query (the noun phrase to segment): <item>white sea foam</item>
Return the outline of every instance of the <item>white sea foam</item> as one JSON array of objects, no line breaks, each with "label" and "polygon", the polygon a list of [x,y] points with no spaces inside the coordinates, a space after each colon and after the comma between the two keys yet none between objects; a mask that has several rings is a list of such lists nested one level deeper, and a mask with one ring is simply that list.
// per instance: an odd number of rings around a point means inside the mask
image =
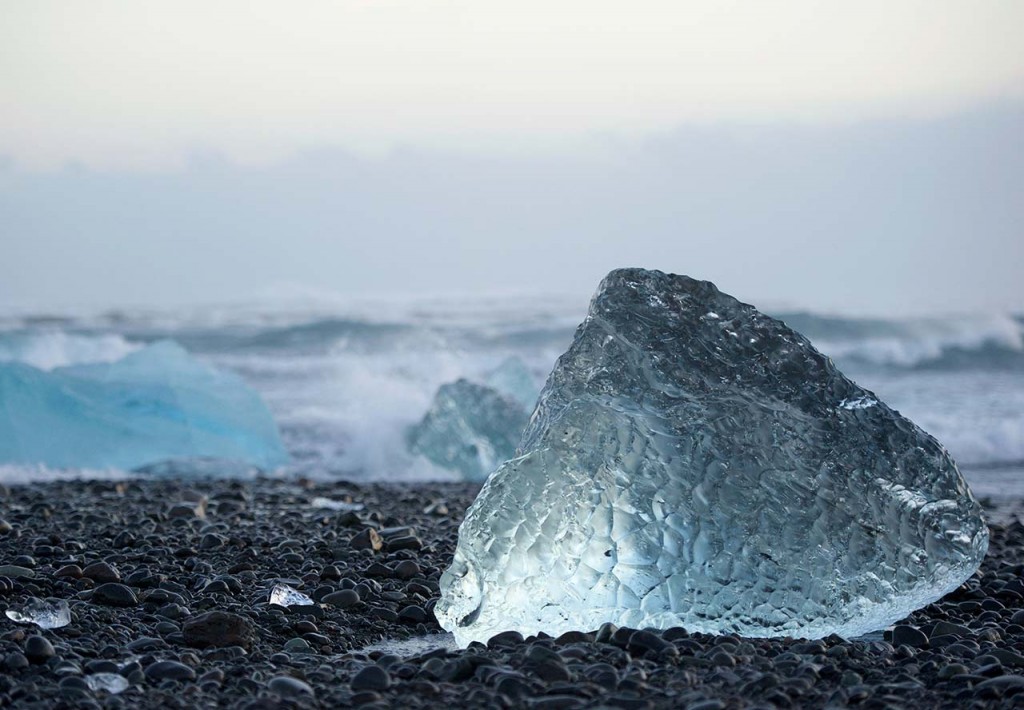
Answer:
[{"label": "white sea foam", "polygon": [[101,469],[90,469],[86,468],[74,469],[53,468],[42,465],[12,464],[0,464],[0,482],[9,485],[20,485],[38,482],[53,481],[98,480],[120,481],[139,476],[131,472],[111,468]]},{"label": "white sea foam", "polygon": [[70,333],[58,329],[48,330],[34,332],[16,332],[0,333],[0,362],[18,361],[41,369],[48,370],[69,365],[102,362],[114,362],[139,349],[142,345],[130,342],[118,334],[85,335]]},{"label": "white sea foam", "polygon": [[983,358],[987,349],[1024,354],[1024,324],[1012,316],[1003,314],[886,320],[835,318],[798,314],[782,315],[784,320],[810,338],[817,348],[838,361],[859,361],[876,365],[907,367],[938,362],[954,351],[973,353],[975,357]]}]

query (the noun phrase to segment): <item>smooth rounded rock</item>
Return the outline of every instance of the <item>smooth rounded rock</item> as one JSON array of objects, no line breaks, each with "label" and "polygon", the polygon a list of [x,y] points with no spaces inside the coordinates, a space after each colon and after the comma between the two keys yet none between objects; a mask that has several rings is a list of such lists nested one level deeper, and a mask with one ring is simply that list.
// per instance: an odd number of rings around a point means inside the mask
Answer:
[{"label": "smooth rounded rock", "polygon": [[220,610],[214,610],[188,619],[182,626],[182,632],[186,643],[190,646],[197,648],[239,646],[246,649],[250,647],[255,637],[255,628],[252,621],[240,615]]},{"label": "smooth rounded rock", "polygon": [[389,673],[384,669],[376,665],[369,665],[360,670],[353,678],[351,682],[351,688],[354,690],[384,690],[390,687],[391,683],[391,679]]},{"label": "smooth rounded rock", "polygon": [[48,639],[39,635],[35,635],[28,638],[25,643],[24,652],[26,657],[33,663],[37,664],[44,663],[55,655],[55,649]]},{"label": "smooth rounded rock", "polygon": [[369,549],[375,551],[381,550],[383,545],[383,541],[375,529],[371,528],[366,528],[351,538],[349,542],[350,546],[354,549]]},{"label": "smooth rounded rock", "polygon": [[83,577],[83,572],[82,568],[75,564],[69,564],[61,567],[54,573],[54,578],[62,578],[79,579]]},{"label": "smooth rounded rock", "polygon": [[6,577],[12,579],[29,579],[35,577],[36,573],[32,568],[20,565],[13,564],[9,565],[0,565],[0,577]]},{"label": "smooth rounded rock", "polygon": [[322,603],[331,605],[340,608],[347,608],[355,605],[360,602],[360,596],[356,591],[349,589],[344,589],[325,595],[321,600]]},{"label": "smooth rounded rock", "polygon": [[411,605],[403,608],[398,614],[398,620],[403,623],[411,624],[422,623],[428,620],[427,612],[421,607],[417,605]]},{"label": "smooth rounded rock", "polygon": [[145,670],[146,679],[157,680],[194,681],[196,678],[196,673],[191,667],[176,661],[165,660],[158,661],[148,666]]},{"label": "smooth rounded rock", "polygon": [[289,676],[276,676],[267,683],[269,690],[283,697],[310,696],[315,695],[313,688],[305,682]]},{"label": "smooth rounded rock", "polygon": [[116,582],[121,582],[121,576],[118,571],[105,561],[99,561],[85,567],[82,571],[82,576],[99,583]]},{"label": "smooth rounded rock", "polygon": [[134,607],[139,604],[139,600],[133,591],[128,587],[121,583],[108,582],[96,587],[93,591],[91,599],[93,603],[117,607]]},{"label": "smooth rounded rock", "polygon": [[906,625],[898,625],[894,627],[892,634],[892,642],[893,646],[897,646],[904,645],[916,648],[922,648],[928,646],[928,637],[918,629],[914,627]]}]

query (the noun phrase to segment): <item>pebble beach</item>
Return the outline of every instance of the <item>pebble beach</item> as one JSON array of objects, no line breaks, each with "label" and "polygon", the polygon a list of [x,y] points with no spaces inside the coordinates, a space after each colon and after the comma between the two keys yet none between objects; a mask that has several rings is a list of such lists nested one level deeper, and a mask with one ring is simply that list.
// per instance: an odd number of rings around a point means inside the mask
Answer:
[{"label": "pebble beach", "polygon": [[653,630],[606,627],[527,639],[512,631],[460,651],[437,624],[432,612],[440,578],[454,551],[459,521],[478,490],[472,483],[366,484],[261,478],[253,481],[199,480],[58,481],[0,488],[0,608],[16,612],[30,607],[33,598],[69,606],[70,624],[50,629],[0,618],[0,707],[33,708],[230,707],[370,707],[693,708],[857,707],[1008,708],[1024,704],[1024,531],[1018,503],[986,504],[992,537],[988,556],[978,573],[956,591],[883,632],[866,639],[756,639],[688,633],[683,629]]}]

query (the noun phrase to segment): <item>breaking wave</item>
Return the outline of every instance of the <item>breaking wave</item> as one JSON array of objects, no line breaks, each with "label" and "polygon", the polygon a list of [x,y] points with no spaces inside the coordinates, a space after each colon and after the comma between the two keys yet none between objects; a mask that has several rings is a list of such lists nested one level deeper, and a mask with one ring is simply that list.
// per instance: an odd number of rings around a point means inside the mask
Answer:
[{"label": "breaking wave", "polygon": [[782,313],[777,316],[791,327],[807,336],[818,348],[841,364],[857,366],[932,369],[967,369],[1024,370],[1024,320],[1010,315],[958,316],[939,318],[877,319],[825,316],[804,312]]},{"label": "breaking wave", "polygon": [[102,362],[107,363],[116,361],[140,348],[141,344],[131,342],[119,334],[109,334],[91,335],[71,333],[61,330],[45,330],[34,332],[21,331],[0,333],[0,362],[21,362],[45,370],[77,364]]}]

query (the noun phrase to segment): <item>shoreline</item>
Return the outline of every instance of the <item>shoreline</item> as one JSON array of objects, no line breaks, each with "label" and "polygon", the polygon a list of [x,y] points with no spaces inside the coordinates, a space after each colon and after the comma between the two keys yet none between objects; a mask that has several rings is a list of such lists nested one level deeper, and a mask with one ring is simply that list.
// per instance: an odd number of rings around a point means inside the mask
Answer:
[{"label": "shoreline", "polygon": [[[993,538],[981,571],[948,597],[915,613],[877,640],[750,639],[687,633],[681,629],[653,632],[624,629],[525,639],[513,633],[461,651],[444,646],[431,611],[439,577],[452,557],[459,521],[480,486],[468,483],[357,483],[264,479],[49,481],[0,488],[0,581],[0,607],[18,609],[32,596],[67,600],[73,618],[69,626],[45,631],[0,617],[0,705],[32,708],[71,707],[435,707],[677,707],[720,708],[846,705],[948,707],[1013,707],[1024,699],[1024,537],[1020,501],[998,501],[985,507]],[[287,608],[268,604],[271,588],[284,583],[316,602]],[[130,684],[120,695],[88,687],[98,673],[116,673]],[[317,497],[345,504],[340,511],[312,505]]]}]

